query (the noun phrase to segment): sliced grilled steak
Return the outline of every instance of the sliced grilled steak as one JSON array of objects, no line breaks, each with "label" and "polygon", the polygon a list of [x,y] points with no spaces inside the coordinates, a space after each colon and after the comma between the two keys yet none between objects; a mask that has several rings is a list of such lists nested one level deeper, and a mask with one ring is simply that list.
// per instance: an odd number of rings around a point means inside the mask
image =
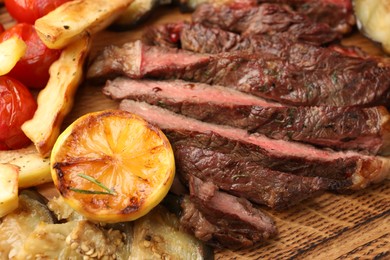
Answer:
[{"label": "sliced grilled steak", "polygon": [[235,249],[249,247],[260,241],[264,240],[276,235],[277,231],[273,220],[267,215],[258,209],[253,207],[249,201],[225,193],[218,190],[216,186],[210,182],[204,182],[195,177],[191,177],[189,182],[190,192],[190,198],[184,198],[182,202],[182,215],[180,219],[181,226],[189,232],[194,234],[197,238],[214,246]]},{"label": "sliced grilled steak", "polygon": [[390,126],[389,115],[386,109],[382,107],[363,108],[357,107],[288,107],[266,101],[259,98],[226,88],[198,83],[191,83],[178,80],[169,81],[134,80],[126,78],[117,78],[112,81],[108,81],[103,89],[104,94],[114,99],[129,99],[146,102],[202,121],[231,126],[245,129],[252,133],[256,132],[275,139],[279,139],[301,141],[321,146],[339,149],[353,149],[385,154],[390,151],[389,136]]},{"label": "sliced grilled steak", "polygon": [[265,3],[255,7],[250,6],[239,8],[235,8],[228,5],[219,6],[215,6],[211,4],[202,4],[196,9],[192,16],[193,22],[201,23],[209,27],[217,27],[244,35],[251,35],[255,34],[260,35],[271,35],[278,34],[295,41],[301,41],[319,45],[328,43],[340,38],[342,34],[333,30],[327,23],[317,23],[311,20],[306,16],[292,10],[289,6],[269,3]]},{"label": "sliced grilled steak", "polygon": [[[355,152],[336,152],[317,149],[311,146],[298,143],[271,139],[258,135],[248,135],[246,131],[235,128],[227,127],[206,123],[180,115],[164,109],[144,103],[127,100],[123,100],[120,105],[121,109],[138,114],[150,122],[158,126],[167,132],[178,132],[185,131],[186,136],[191,132],[197,135],[207,136],[203,139],[198,138],[195,143],[200,143],[200,140],[204,140],[204,145],[207,147],[211,145],[216,149],[241,156],[243,160],[250,160],[270,169],[285,172],[306,176],[314,176],[323,177],[331,179],[348,180],[352,182],[350,189],[358,189],[363,188],[372,183],[380,182],[389,176],[390,168],[390,160],[384,157],[363,155]],[[215,167],[219,168],[218,161],[215,161]],[[173,147],[175,141],[172,139]],[[343,181],[341,187],[345,186]]]},{"label": "sliced grilled steak", "polygon": [[102,91],[107,96],[115,100],[126,99],[124,98],[137,99],[154,104],[158,103],[159,98],[162,101],[166,100],[168,103],[172,100],[172,105],[177,102],[212,103],[243,105],[270,107],[283,107],[278,103],[272,102],[228,88],[215,85],[213,86],[201,83],[193,83],[180,80],[154,81],[156,80],[135,80],[124,77],[119,77],[112,80],[108,80]]},{"label": "sliced grilled steak", "polygon": [[192,132],[175,132],[167,130],[166,133],[173,146],[177,171],[185,184],[191,176],[195,176],[200,179],[211,182],[221,189],[239,197],[243,197],[253,202],[264,205],[279,210],[287,208],[297,204],[302,201],[316,196],[328,190],[341,190],[348,189],[352,183],[350,179],[342,180],[337,180],[320,177],[306,177],[278,171],[272,170],[262,165],[257,159],[253,159],[254,155],[244,147],[237,147],[236,142],[229,142],[221,143],[220,136],[211,134],[196,134]]},{"label": "sliced grilled steak", "polygon": [[[158,78],[175,78],[229,87],[248,93],[287,104],[298,105],[331,105],[335,106],[358,105],[389,105],[390,93],[390,68],[375,60],[343,56],[334,60],[332,64],[322,63],[318,66],[303,68],[305,63],[298,66],[278,57],[265,53],[257,53],[239,52],[215,54],[199,54],[183,50],[145,45],[138,41],[126,44],[121,47],[111,46],[107,47],[102,54],[97,57],[90,67],[87,75],[89,79],[123,75],[136,79],[145,77]],[[320,60],[324,57],[312,57],[310,53],[305,54],[302,50],[290,50],[299,54],[294,56],[299,63],[308,60],[309,64],[313,64],[312,59]]]},{"label": "sliced grilled steak", "polygon": [[312,69],[314,67],[320,67],[325,64],[330,64],[338,62],[345,57],[366,58],[370,57],[357,47],[346,47],[338,45],[333,45],[327,48],[319,47],[304,43],[291,41],[291,39],[275,35],[271,36],[265,35],[258,36],[258,35],[243,36],[217,28],[206,27],[201,24],[197,23],[188,24],[183,22],[178,23],[170,23],[148,28],[143,36],[143,41],[148,44],[153,45],[174,48],[180,47],[183,49],[195,52],[217,54],[215,53],[238,51],[242,50],[252,52],[270,53],[279,57],[285,59],[299,67]]},{"label": "sliced grilled steak", "polygon": [[337,1],[321,0],[258,0],[259,3],[270,2],[276,3],[287,4],[299,13],[307,16],[313,21],[320,23],[325,23],[327,24],[336,31],[344,34],[350,32],[353,25],[355,25],[356,21],[353,11],[352,4],[352,0],[339,0]]}]

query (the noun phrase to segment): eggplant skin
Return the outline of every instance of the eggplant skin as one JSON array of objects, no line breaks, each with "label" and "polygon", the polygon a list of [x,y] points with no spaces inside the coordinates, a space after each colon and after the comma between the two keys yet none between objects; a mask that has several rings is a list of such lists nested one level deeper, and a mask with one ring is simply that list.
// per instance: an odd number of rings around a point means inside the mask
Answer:
[{"label": "eggplant skin", "polygon": [[47,206],[45,198],[35,191],[29,190],[23,190],[19,196],[19,206],[11,213],[1,219],[0,228],[0,259],[10,259],[16,256],[16,255],[21,249],[25,241],[39,223],[45,223],[52,224],[57,221]]},{"label": "eggplant skin", "polygon": [[159,0],[134,0],[132,4],[119,16],[109,28],[110,29],[116,31],[121,31],[128,30],[138,25],[146,20],[157,6],[159,6]]},{"label": "eggplant skin", "polygon": [[381,44],[382,44],[383,50],[390,55],[390,1],[384,0],[353,0],[353,6],[354,10],[357,20],[357,24],[360,31],[366,36],[372,40]]},{"label": "eggplant skin", "polygon": [[155,257],[174,259],[213,259],[209,252],[202,242],[191,235],[186,233],[180,229],[180,225],[178,217],[174,214],[170,212],[163,206],[159,205],[145,216],[135,221],[134,226],[131,253],[129,259],[151,259]]}]

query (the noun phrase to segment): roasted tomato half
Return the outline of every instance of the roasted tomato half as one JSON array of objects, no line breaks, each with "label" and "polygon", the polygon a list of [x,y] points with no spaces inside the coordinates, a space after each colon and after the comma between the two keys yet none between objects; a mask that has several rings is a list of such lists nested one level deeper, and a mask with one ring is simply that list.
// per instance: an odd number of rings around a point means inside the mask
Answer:
[{"label": "roasted tomato half", "polygon": [[20,23],[8,29],[0,35],[0,42],[10,38],[15,35],[21,38],[26,43],[27,47],[26,53],[9,73],[10,76],[18,80],[28,87],[31,88],[44,88],[49,78],[49,69],[52,63],[58,59],[61,52],[60,50],[49,49],[40,39],[33,25],[25,23]]},{"label": "roasted tomato half", "polygon": [[5,5],[7,10],[14,19],[21,23],[25,23],[34,24],[35,20],[45,15],[56,8],[64,3],[70,0],[5,0]]},{"label": "roasted tomato half", "polygon": [[21,82],[8,76],[0,76],[0,150],[18,149],[27,146],[30,142],[21,129],[22,124],[27,120],[31,119],[37,107],[37,103],[28,88],[24,86]]}]

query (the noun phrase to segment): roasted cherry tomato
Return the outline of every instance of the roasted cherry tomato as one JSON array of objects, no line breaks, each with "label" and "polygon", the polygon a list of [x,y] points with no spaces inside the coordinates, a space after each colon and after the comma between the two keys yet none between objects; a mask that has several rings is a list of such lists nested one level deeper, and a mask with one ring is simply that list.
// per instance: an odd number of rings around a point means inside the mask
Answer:
[{"label": "roasted cherry tomato", "polygon": [[37,107],[37,103],[29,90],[20,82],[8,76],[0,76],[0,150],[16,149],[23,148],[31,142],[26,136],[21,129],[22,124],[27,120],[31,119]]},{"label": "roasted cherry tomato", "polygon": [[5,5],[7,10],[13,18],[19,22],[34,24],[35,20],[43,16],[69,0],[5,0]]},{"label": "roasted cherry tomato", "polygon": [[40,39],[33,25],[21,23],[10,28],[0,35],[0,42],[10,38],[15,35],[21,38],[26,43],[27,47],[26,53],[22,58],[9,73],[10,76],[20,81],[29,88],[44,88],[49,78],[49,68],[54,61],[58,59],[61,52],[60,50],[49,49]]},{"label": "roasted cherry tomato", "polygon": [[0,34],[4,32],[5,30],[3,25],[1,23],[0,25]]}]

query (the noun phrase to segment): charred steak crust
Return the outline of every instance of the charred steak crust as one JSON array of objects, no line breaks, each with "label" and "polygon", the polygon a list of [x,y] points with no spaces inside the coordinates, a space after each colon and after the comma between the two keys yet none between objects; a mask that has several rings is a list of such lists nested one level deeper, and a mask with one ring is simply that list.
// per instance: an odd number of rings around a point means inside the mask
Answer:
[{"label": "charred steak crust", "polygon": [[[87,77],[91,79],[101,77],[105,78],[111,75],[125,75],[133,79],[147,78],[181,79],[191,81],[224,86],[286,104],[297,105],[327,105],[336,106],[359,105],[367,106],[372,105],[388,105],[390,94],[390,76],[390,67],[384,65],[376,60],[353,57],[339,57],[334,53],[333,64],[323,64],[319,67],[302,69],[296,65],[271,54],[259,53],[238,52],[214,54],[199,54],[183,50],[153,46],[146,46],[139,41],[126,44],[121,47],[109,47],[100,55],[96,59],[89,69]],[[301,57],[306,52],[298,49],[291,49],[292,52],[300,53],[297,57]],[[314,59],[321,60],[325,57],[317,57]]]},{"label": "charred steak crust", "polygon": [[197,83],[190,83],[178,80],[168,81],[133,80],[121,77],[112,81],[108,81],[103,89],[104,94],[114,99],[128,99],[145,102],[165,108],[171,111],[203,121],[218,124],[241,128],[253,133],[259,133],[275,139],[293,140],[336,149],[351,149],[386,154],[389,150],[389,145],[386,141],[390,127],[388,111],[382,107],[363,108],[359,107],[331,107],[327,106],[315,107],[290,107],[268,102],[259,98],[226,88]]},{"label": "charred steak crust", "polygon": [[[271,2],[275,3],[286,4],[290,6],[297,12],[301,14],[305,15],[315,22],[328,24],[332,29],[343,34],[350,32],[356,21],[353,11],[352,4],[350,0],[333,1],[319,0],[274,0]],[[268,2],[270,0],[258,0],[259,3]]]},{"label": "charred steak crust", "polygon": [[190,198],[185,198],[182,202],[182,216],[180,220],[182,227],[193,234],[200,239],[216,247],[225,247],[235,249],[252,246],[257,242],[264,240],[276,235],[277,231],[274,222],[269,216],[253,206],[250,202],[242,198],[238,198],[220,191],[215,185],[210,182],[205,182],[193,176],[189,178]]},{"label": "charred steak crust", "polygon": [[[181,132],[185,131],[186,143],[191,142],[193,146],[208,147],[211,149],[218,149],[227,153],[232,153],[237,152],[239,156],[245,157],[245,160],[251,160],[270,169],[278,171],[292,173],[298,175],[310,177],[321,177],[339,180],[351,180],[352,184],[348,189],[360,189],[365,187],[371,183],[376,183],[388,177],[390,170],[390,160],[384,157],[364,155],[356,152],[337,152],[318,149],[311,146],[298,143],[279,140],[270,139],[260,135],[248,135],[246,131],[240,129],[206,123],[180,115],[164,109],[144,103],[127,100],[123,100],[120,104],[119,108],[137,114],[166,131]],[[177,141],[171,137],[170,141],[174,144]]]},{"label": "charred steak crust", "polygon": [[191,142],[186,138],[176,141],[175,140],[179,135],[188,133],[172,133],[167,131],[168,139],[173,140],[173,146],[177,170],[184,183],[188,183],[190,176],[195,176],[200,179],[214,183],[218,188],[236,196],[245,198],[253,202],[267,206],[275,209],[280,210],[293,206],[306,199],[314,197],[328,190],[335,190],[339,191],[347,189],[352,185],[351,179],[341,180],[336,180],[320,177],[309,177],[301,176],[269,169],[261,162],[252,159],[256,155],[248,154],[246,149],[237,145],[234,147],[229,143],[223,144],[218,148],[212,145],[208,146],[203,143],[194,144],[200,139],[208,138],[210,143],[221,138],[208,135],[199,134],[195,136],[191,136]]},{"label": "charred steak crust", "polygon": [[319,45],[329,43],[341,37],[342,34],[334,30],[327,23],[318,23],[310,19],[306,16],[295,11],[287,5],[283,5],[270,3],[265,3],[255,7],[251,6],[244,8],[233,8],[227,5],[217,6],[210,4],[203,4],[198,7],[192,15],[192,21],[203,24],[209,27],[217,27],[244,35],[271,35],[278,34],[296,41],[301,41]]}]

